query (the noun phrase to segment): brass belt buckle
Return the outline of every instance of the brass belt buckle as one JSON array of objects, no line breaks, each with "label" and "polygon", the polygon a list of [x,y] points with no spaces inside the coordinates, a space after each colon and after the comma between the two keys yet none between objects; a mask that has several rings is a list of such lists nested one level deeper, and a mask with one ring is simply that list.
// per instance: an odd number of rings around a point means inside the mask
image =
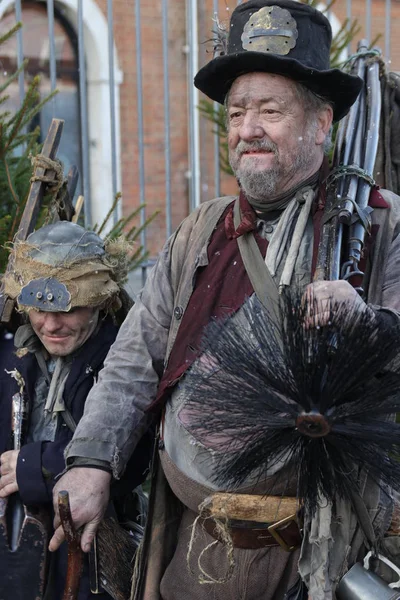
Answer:
[{"label": "brass belt buckle", "polygon": [[294,550],[297,546],[296,545],[290,546],[288,545],[277,530],[280,527],[288,523],[294,522],[298,525],[297,516],[295,512],[294,514],[281,520],[271,524],[267,529],[267,530],[275,539],[278,543],[280,547],[282,547],[285,551],[290,552]]}]

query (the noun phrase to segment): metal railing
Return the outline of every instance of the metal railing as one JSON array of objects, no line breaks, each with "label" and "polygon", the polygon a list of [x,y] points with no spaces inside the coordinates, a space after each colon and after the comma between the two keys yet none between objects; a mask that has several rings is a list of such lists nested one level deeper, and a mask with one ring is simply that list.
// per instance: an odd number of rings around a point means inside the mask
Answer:
[{"label": "metal railing", "polygon": [[[151,63],[144,43],[149,44],[148,29],[144,38],[143,10],[149,5],[140,0],[108,0],[99,4],[94,0],[43,0],[35,3],[47,9],[48,31],[48,54],[50,89],[54,90],[58,83],[55,37],[55,22],[61,13],[68,19],[77,36],[80,138],[81,156],[81,184],[85,198],[85,220],[89,225],[106,213],[116,192],[122,188],[125,212],[139,204],[144,204],[154,184],[150,172],[154,169],[146,140],[145,110],[148,99],[146,89],[148,80],[153,77]],[[206,53],[203,41],[211,37],[213,14],[227,20],[237,1],[213,0],[205,3],[198,0],[186,0],[185,11],[180,0],[160,0],[159,5],[154,7],[155,15],[153,33],[155,41],[161,39],[163,76],[159,83],[159,93],[162,98],[162,115],[155,115],[153,136],[162,149],[164,185],[158,208],[162,208],[163,222],[152,235],[146,230],[142,231],[141,244],[155,255],[177,224],[174,214],[178,213],[179,220],[202,201],[222,193],[225,181],[219,166],[220,143],[217,135],[212,133],[212,126],[198,112],[199,94],[192,84],[196,70],[212,56]],[[335,31],[346,17],[351,20],[356,15],[366,38],[373,38],[374,9],[378,9],[384,27],[382,45],[387,60],[392,60],[392,43],[400,31],[392,14],[397,5],[389,0],[337,0],[328,13]],[[183,87],[176,89],[175,63],[180,51],[186,53],[186,71],[180,74],[187,83],[185,90],[187,113],[182,119],[180,132],[171,129],[171,119],[176,116],[174,107]],[[121,27],[126,18],[132,25],[131,32],[134,39],[135,56],[130,57],[130,64],[135,65],[134,82],[121,86],[125,74],[119,68],[125,53],[132,50],[132,44],[125,46],[121,41]],[[135,151],[130,161],[126,160],[121,134],[126,122],[122,122],[121,105],[129,115],[129,105],[136,121]],[[3,16],[14,12],[15,21],[24,21],[24,8],[36,4],[19,0],[0,0],[0,27]],[[178,192],[174,180],[178,157],[188,182],[185,194]],[[20,30],[17,34],[16,61],[20,66],[24,57],[24,35]],[[170,50],[176,40],[170,30],[178,21],[186,25],[181,28],[180,49]],[[135,191],[124,186],[131,168],[137,173]],[[24,75],[22,72],[18,82],[20,102],[24,96]],[[157,207],[153,203],[148,209],[142,209],[140,218],[143,225],[150,211]],[[54,99],[53,116],[63,118]],[[178,135],[185,140],[183,147],[175,148]],[[95,45],[95,35],[101,36],[102,47]],[[99,203],[97,199],[105,197],[106,189],[110,201]],[[160,62],[160,56],[155,54],[154,61]],[[91,28],[92,19],[99,22]],[[93,49],[88,52],[89,39]],[[210,132],[205,143],[206,129]],[[159,190],[159,171],[156,178]],[[125,158],[121,167],[121,157]],[[124,16],[121,22],[121,9]]]}]

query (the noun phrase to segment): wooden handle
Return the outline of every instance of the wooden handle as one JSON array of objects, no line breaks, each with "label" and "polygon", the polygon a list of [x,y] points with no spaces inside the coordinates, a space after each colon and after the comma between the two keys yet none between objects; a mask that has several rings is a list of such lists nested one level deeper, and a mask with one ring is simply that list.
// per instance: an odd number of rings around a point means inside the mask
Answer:
[{"label": "wooden handle", "polygon": [[78,169],[75,165],[71,165],[71,166],[68,172],[67,179],[67,189],[70,201],[72,205],[72,203],[75,193],[79,179],[79,173]]},{"label": "wooden handle", "polygon": [[83,552],[80,546],[80,536],[75,529],[72,518],[69,501],[69,495],[67,491],[60,491],[58,497],[58,505],[61,523],[65,534],[68,545],[68,553],[67,572],[63,600],[77,600],[78,596],[80,581],[83,565]]},{"label": "wooden handle", "polygon": [[299,508],[299,503],[297,498],[293,497],[267,496],[242,494],[224,493],[216,493],[206,499],[203,505],[206,510],[211,516],[219,518],[227,518],[233,520],[241,520],[268,523],[276,522],[296,514]]},{"label": "wooden handle", "polygon": [[[23,241],[33,232],[39,213],[44,193],[45,184],[41,181],[33,181],[30,187],[29,193],[16,235],[14,239]],[[41,154],[54,160],[56,156],[61,138],[64,122],[63,120],[56,119],[52,119],[42,150]],[[0,291],[0,321],[7,323],[11,320],[14,305],[14,301],[3,293],[3,288]],[[46,169],[37,167],[34,174],[39,177],[44,175]],[[11,267],[10,259],[6,270],[9,271]]]},{"label": "wooden handle", "polygon": [[[21,240],[25,240],[29,234],[33,231],[37,220],[45,188],[45,184],[41,181],[33,181],[31,185],[28,197],[21,219],[18,231],[16,235],[16,239]],[[56,158],[57,153],[63,129],[64,121],[59,119],[52,119],[42,150],[41,154],[53,160]],[[35,171],[35,175],[39,177],[43,176],[45,172],[44,168],[38,167]]]},{"label": "wooden handle", "polygon": [[73,223],[77,223],[78,220],[84,203],[84,197],[83,195],[79,195],[76,202],[75,208],[75,212],[73,217],[72,220]]}]

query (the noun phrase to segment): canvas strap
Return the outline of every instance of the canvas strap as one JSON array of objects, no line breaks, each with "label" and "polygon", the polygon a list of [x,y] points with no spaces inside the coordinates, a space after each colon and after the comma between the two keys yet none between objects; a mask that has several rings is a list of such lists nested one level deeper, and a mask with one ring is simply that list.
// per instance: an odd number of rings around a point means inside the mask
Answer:
[{"label": "canvas strap", "polygon": [[373,526],[371,518],[366,505],[362,497],[354,490],[350,490],[351,495],[351,499],[352,505],[360,527],[364,535],[365,539],[365,544],[369,550],[370,548],[376,546],[376,537]]},{"label": "canvas strap", "polygon": [[[279,293],[278,288],[270,272],[265,263],[252,232],[248,232],[238,237],[237,242],[244,266],[257,297],[269,314],[275,323],[277,323],[277,311],[279,304]],[[239,227],[241,220],[239,201],[237,199],[234,205],[234,224],[236,229]]]}]

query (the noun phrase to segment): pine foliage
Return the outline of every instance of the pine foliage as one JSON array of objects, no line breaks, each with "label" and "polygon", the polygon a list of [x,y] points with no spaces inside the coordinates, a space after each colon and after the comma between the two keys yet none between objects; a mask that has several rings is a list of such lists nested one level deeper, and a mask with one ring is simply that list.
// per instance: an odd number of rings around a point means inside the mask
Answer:
[{"label": "pine foliage", "polygon": [[[151,216],[147,218],[143,224],[138,227],[134,224],[135,220],[146,205],[141,205],[125,217],[122,217],[109,229],[115,211],[121,198],[121,193],[117,193],[113,203],[103,221],[100,225],[96,225],[92,228],[98,235],[102,236],[107,229],[107,240],[114,240],[123,235],[128,242],[137,243],[140,239],[140,235],[159,213],[159,211],[154,212]],[[144,250],[143,245],[137,245],[129,259],[129,265],[128,270],[132,271],[140,267],[149,257],[149,252]]]},{"label": "pine foliage", "polygon": [[[29,191],[32,168],[30,155],[36,155],[40,150],[39,140],[40,132],[38,127],[31,131],[27,130],[28,125],[43,106],[56,92],[54,92],[41,101],[39,89],[40,80],[38,76],[34,77],[27,88],[23,103],[15,113],[2,109],[9,98],[8,90],[9,86],[18,80],[19,74],[28,66],[25,60],[19,68],[0,83],[0,226],[0,272],[4,272],[8,258],[7,243],[14,239]],[[20,22],[0,39],[0,46],[17,32],[22,27]]]},{"label": "pine foliage", "polygon": [[[28,195],[32,173],[31,157],[36,155],[41,151],[40,138],[40,128],[29,131],[28,126],[46,103],[56,94],[57,90],[41,100],[39,91],[40,77],[36,76],[29,83],[22,106],[14,113],[1,109],[9,98],[7,91],[10,85],[17,81],[20,73],[26,69],[27,61],[25,60],[20,68],[0,82],[0,269],[0,273],[4,273],[8,259],[8,245],[15,237]],[[157,215],[158,211],[151,215],[139,228],[132,224],[144,206],[140,206],[127,216],[119,219],[117,223],[110,228],[114,212],[121,198],[121,194],[117,194],[111,207],[102,224],[93,228],[99,234],[106,234],[108,239],[114,239],[122,235],[130,242],[138,242],[142,232]],[[129,271],[139,267],[149,256],[138,243],[129,261]],[[49,207],[53,197],[47,196],[43,200],[42,209],[36,227],[43,225],[49,217]],[[16,33],[23,26],[19,23],[0,39],[0,46]]]}]

